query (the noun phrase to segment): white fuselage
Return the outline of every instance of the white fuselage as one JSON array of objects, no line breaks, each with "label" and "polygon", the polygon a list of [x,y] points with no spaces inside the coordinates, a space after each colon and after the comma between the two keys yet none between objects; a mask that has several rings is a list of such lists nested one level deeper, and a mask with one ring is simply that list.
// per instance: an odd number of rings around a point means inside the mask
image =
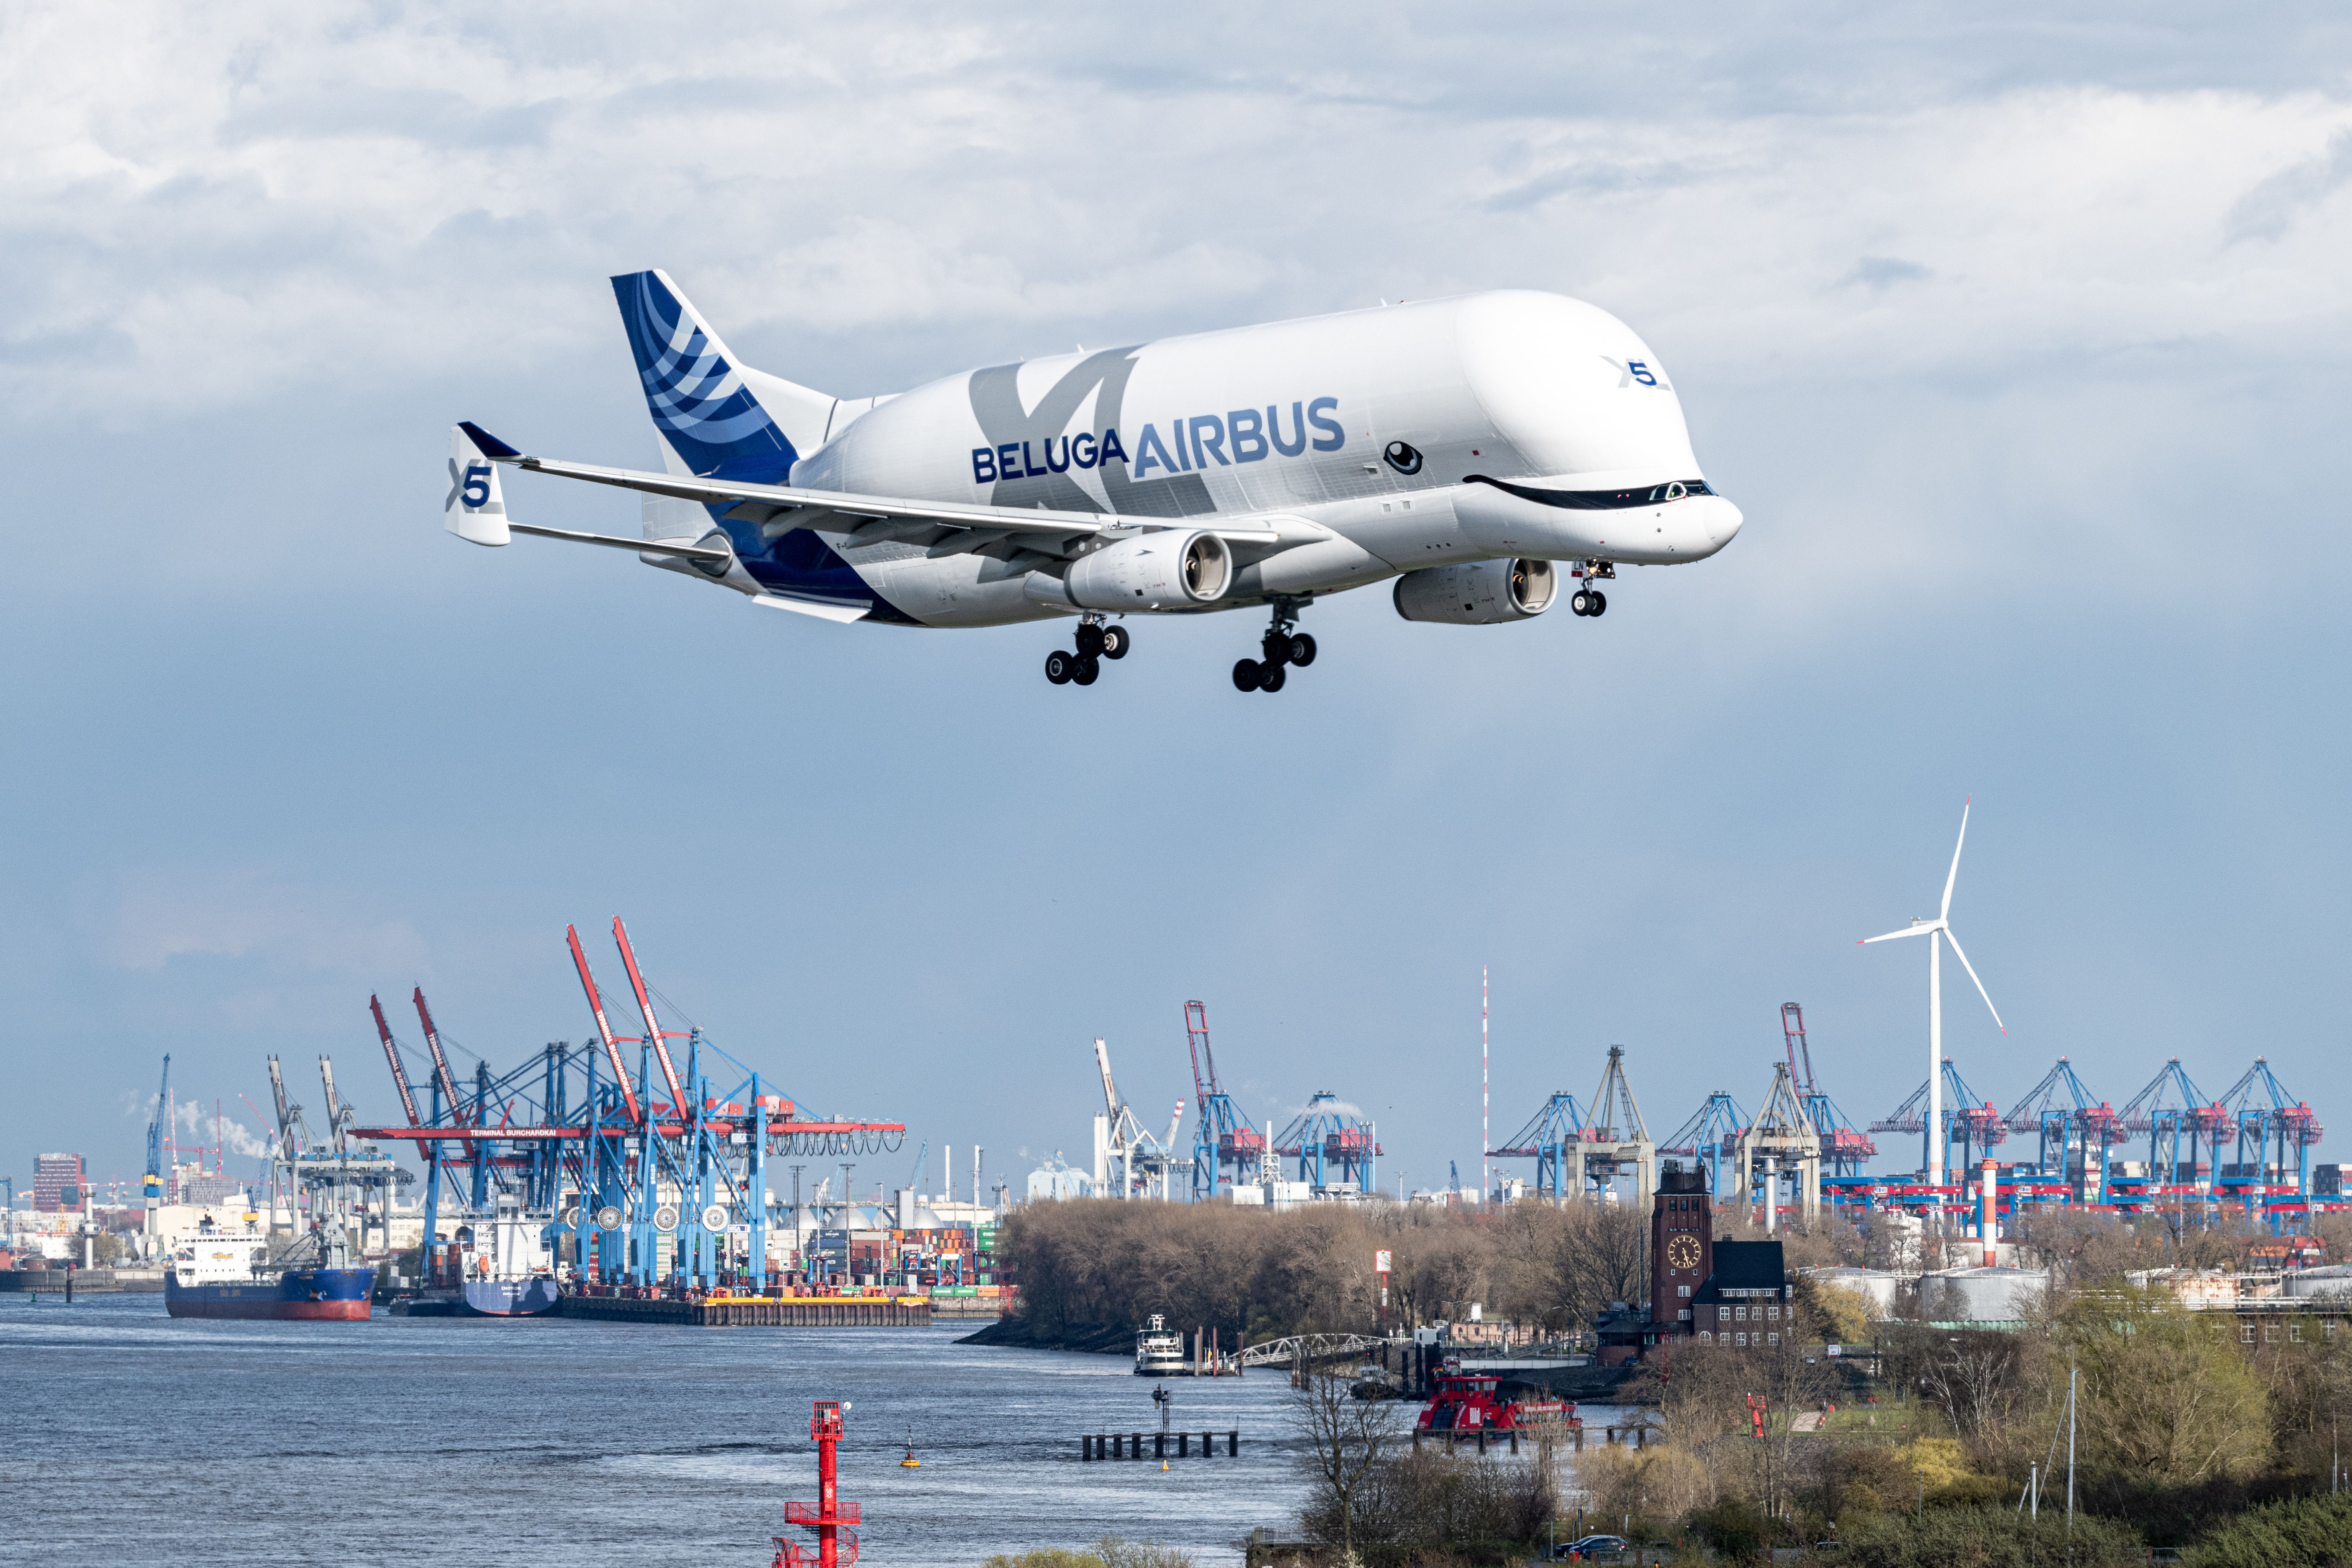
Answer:
[{"label": "white fuselage", "polygon": [[[1214,604],[1136,606],[1166,610],[1222,609],[1343,590],[1426,567],[1507,558],[1671,565],[1713,555],[1741,526],[1738,509],[1705,489],[1676,395],[1659,361],[1628,327],[1600,309],[1546,292],[1500,291],[1162,340],[1137,347],[1073,353],[954,374],[893,397],[838,405],[815,448],[792,467],[789,483],[803,489],[1270,530],[1276,542],[1237,548],[1232,586]],[[980,626],[1075,614],[1041,587],[1020,552],[942,553],[922,538],[851,543],[849,523],[815,534],[906,618],[934,626]],[[763,547],[758,528],[725,523],[747,554]],[[724,580],[747,592],[775,589],[735,565]]]}]

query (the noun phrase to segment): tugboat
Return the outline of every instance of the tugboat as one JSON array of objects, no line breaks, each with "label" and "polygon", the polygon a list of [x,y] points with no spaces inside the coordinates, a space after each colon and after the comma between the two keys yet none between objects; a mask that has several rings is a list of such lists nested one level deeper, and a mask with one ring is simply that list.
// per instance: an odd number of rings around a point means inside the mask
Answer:
[{"label": "tugboat", "polygon": [[1514,1397],[1504,1394],[1497,1376],[1463,1373],[1458,1363],[1450,1363],[1435,1380],[1435,1391],[1415,1421],[1417,1433],[1494,1431],[1503,1433],[1545,1425],[1575,1427],[1582,1423],[1573,1415],[1574,1405],[1556,1399]]},{"label": "tugboat", "polygon": [[242,1231],[223,1230],[208,1219],[174,1238],[164,1286],[166,1310],[172,1318],[254,1319],[285,1321],[368,1320],[376,1270],[355,1262],[340,1223],[315,1221],[310,1233],[273,1258],[267,1236],[247,1219]]},{"label": "tugboat", "polygon": [[1150,1320],[1150,1327],[1137,1333],[1135,1372],[1138,1376],[1184,1376],[1188,1370],[1184,1357],[1183,1335],[1179,1331],[1164,1328],[1164,1315],[1153,1314]]}]

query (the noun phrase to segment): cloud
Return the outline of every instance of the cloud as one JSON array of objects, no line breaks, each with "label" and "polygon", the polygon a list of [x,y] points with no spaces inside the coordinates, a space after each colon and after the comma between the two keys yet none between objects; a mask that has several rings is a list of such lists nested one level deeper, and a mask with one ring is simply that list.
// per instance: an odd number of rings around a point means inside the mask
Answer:
[{"label": "cloud", "polygon": [[[18,150],[0,181],[0,394],[20,418],[77,424],[270,401],[353,376],[388,386],[466,368],[488,386],[618,356],[604,275],[662,264],[731,337],[835,342],[834,358],[961,369],[943,325],[991,358],[1508,283],[1584,294],[1722,368],[1783,375],[1792,360],[1894,374],[2010,366],[2061,334],[2090,350],[2310,324],[2313,346],[2342,341],[2352,282],[2333,261],[2352,236],[2316,204],[2352,168],[2352,106],[2304,91],[2087,86],[2005,69],[1997,87],[1935,77],[1916,46],[1869,90],[1757,92],[1759,62],[1788,63],[1769,31],[1729,33],[1635,116],[1609,93],[1538,92],[1585,48],[1646,59],[1660,38],[1526,25],[1515,7],[1485,8],[1432,33],[1402,13],[1376,13],[1338,55],[1297,27],[1257,37],[1245,64],[1185,28],[1113,36],[1079,15],[982,27],[943,10],[912,49],[902,28],[851,10],[814,12],[783,41],[751,9],[648,35],[620,7],[587,6],[556,37],[523,19],[333,6],[144,14],[138,27],[69,7],[37,10],[22,26],[0,130]],[[1484,63],[1493,91],[1448,89],[1414,54]],[[2274,238],[2260,288],[2215,234]],[[1922,255],[1945,286],[1885,309],[1886,297]],[[1968,60],[2000,50],[1991,24],[1949,44]],[[1827,65],[1900,52],[1874,32]],[[896,390],[906,372],[880,369],[848,393]]]},{"label": "cloud", "polygon": [[107,946],[109,959],[121,969],[155,973],[178,961],[209,959],[247,961],[267,971],[371,980],[384,973],[415,973],[424,960],[425,943],[408,921],[384,919],[361,907],[352,892],[308,887],[249,871],[156,871],[133,874],[115,900]]},{"label": "cloud", "polygon": [[2224,223],[2224,234],[2232,243],[2250,239],[2278,240],[2304,210],[2315,205],[2352,181],[2352,128],[2334,133],[2324,154],[2304,160],[2258,184],[2231,207]]},{"label": "cloud", "polygon": [[1897,258],[1865,255],[1839,280],[1841,287],[1860,287],[1882,292],[1898,283],[1925,280],[1934,276],[1931,269],[1918,263]]}]

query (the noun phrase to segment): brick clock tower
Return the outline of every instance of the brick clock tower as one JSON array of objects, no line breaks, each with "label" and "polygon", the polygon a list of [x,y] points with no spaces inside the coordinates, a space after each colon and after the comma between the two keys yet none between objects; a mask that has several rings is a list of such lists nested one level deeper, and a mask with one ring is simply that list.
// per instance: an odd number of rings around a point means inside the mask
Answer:
[{"label": "brick clock tower", "polygon": [[1692,1300],[1714,1270],[1714,1246],[1711,1205],[1704,1173],[1669,1170],[1662,1173],[1654,1202],[1651,1230],[1652,1289],[1650,1334],[1651,1342],[1693,1331]]}]

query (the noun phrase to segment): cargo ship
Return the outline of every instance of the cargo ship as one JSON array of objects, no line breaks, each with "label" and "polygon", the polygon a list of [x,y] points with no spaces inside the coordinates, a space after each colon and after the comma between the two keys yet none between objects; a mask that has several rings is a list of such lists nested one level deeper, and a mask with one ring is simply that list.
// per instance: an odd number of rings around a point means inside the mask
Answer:
[{"label": "cargo ship", "polygon": [[353,1263],[340,1226],[317,1227],[278,1258],[271,1258],[267,1233],[254,1228],[249,1219],[242,1230],[226,1230],[208,1220],[174,1238],[170,1267],[164,1277],[165,1304],[170,1317],[302,1321],[369,1319],[375,1268]]}]

